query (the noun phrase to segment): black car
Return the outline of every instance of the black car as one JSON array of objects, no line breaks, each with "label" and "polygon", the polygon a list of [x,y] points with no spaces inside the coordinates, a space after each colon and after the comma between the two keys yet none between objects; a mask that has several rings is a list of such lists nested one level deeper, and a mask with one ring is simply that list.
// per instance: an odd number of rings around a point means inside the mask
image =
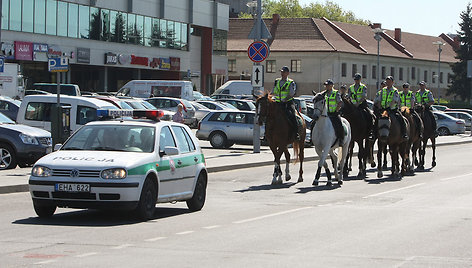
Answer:
[{"label": "black car", "polygon": [[0,114],[0,170],[9,169],[13,169],[18,165],[21,167],[25,167],[33,164],[40,158],[48,153],[52,151],[52,143],[51,134],[45,130],[16,123],[1,113]]}]

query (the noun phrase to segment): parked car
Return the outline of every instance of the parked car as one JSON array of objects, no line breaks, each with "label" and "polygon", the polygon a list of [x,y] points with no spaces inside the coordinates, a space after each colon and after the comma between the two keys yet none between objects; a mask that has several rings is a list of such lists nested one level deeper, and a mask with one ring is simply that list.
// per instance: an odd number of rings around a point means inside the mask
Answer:
[{"label": "parked car", "polygon": [[184,123],[192,127],[196,127],[198,122],[195,116],[195,109],[190,102],[184,99],[175,98],[169,97],[157,97],[146,99],[146,101],[150,103],[158,109],[166,110],[173,112],[177,112],[177,107],[179,104],[183,104],[183,109]]},{"label": "parked car", "polygon": [[313,103],[314,95],[301,95],[297,97],[299,98],[306,99],[304,100],[308,103],[306,104],[311,103]]},{"label": "parked car", "polygon": [[233,99],[220,99],[219,101],[221,102],[228,103],[235,107],[239,110],[250,111],[254,111],[257,109],[252,101],[252,100]]},{"label": "parked car", "polygon": [[[248,144],[252,144],[253,140],[253,133],[255,112],[250,111],[228,110],[222,111],[213,111],[209,113],[199,122],[196,134],[197,138],[204,140],[209,140],[213,148],[230,148],[234,143]],[[262,125],[261,130],[261,137],[264,137],[264,128]]]},{"label": "parked car", "polygon": [[293,99],[296,107],[299,112],[304,114],[307,115],[307,107],[305,99],[297,97]]},{"label": "parked car", "polygon": [[237,110],[237,108],[228,103],[226,103],[215,101],[197,101],[198,103],[203,105],[208,108],[212,110],[226,110],[228,109],[233,110]]},{"label": "parked car", "polygon": [[[79,86],[75,84],[60,84],[60,91],[61,95],[77,96],[81,96],[81,92]],[[39,90],[55,94],[57,94],[57,84],[53,83],[34,83],[32,87],[33,90]]]},{"label": "parked car", "polygon": [[102,100],[109,102],[117,107],[117,108],[122,109],[133,109],[133,107],[132,107],[123,100],[119,98],[117,98],[113,96],[107,96],[98,95],[94,96],[87,96],[90,97]]},{"label": "parked car", "polygon": [[25,90],[25,96],[30,95],[48,95],[53,93],[45,92],[47,91],[37,90]]},{"label": "parked car", "polygon": [[455,118],[443,112],[437,111],[433,111],[433,114],[436,120],[437,124],[437,130],[439,135],[442,136],[456,134],[460,134],[465,133],[465,122],[464,120]]},{"label": "parked car", "polygon": [[448,109],[450,108],[446,109],[445,111],[450,112],[450,111],[459,112],[465,112],[471,115],[472,115],[472,110],[470,109]]},{"label": "parked car", "polygon": [[206,96],[201,93],[197,91],[193,91],[193,96],[195,100],[213,100],[210,97]]},{"label": "parked car", "polygon": [[15,100],[9,97],[6,97],[0,96],[0,112],[2,113],[9,118],[14,121],[16,121],[17,116],[19,108],[21,104],[21,101]]},{"label": "parked car", "polygon": [[33,164],[41,157],[51,152],[52,141],[50,132],[42,129],[19,124],[17,124],[12,120],[0,112],[0,170],[9,169],[14,169],[18,164],[21,168]]},{"label": "parked car", "polygon": [[247,80],[231,80],[229,81],[228,81],[217,89],[212,96],[218,94],[222,94],[241,95],[251,95],[253,91],[253,86],[251,85],[251,81]]},{"label": "parked car", "polygon": [[203,105],[197,102],[193,101],[189,103],[191,103],[195,110],[195,116],[197,120],[198,121],[199,121],[205,117],[208,113],[213,111]]},{"label": "parked car", "polygon": [[435,109],[439,111],[446,111],[444,110],[449,109],[449,107],[442,105],[431,105],[432,108]]},{"label": "parked car", "polygon": [[472,115],[469,114],[465,112],[453,111],[447,111],[444,113],[453,116],[454,118],[461,119],[465,121],[466,130],[470,130],[471,129],[472,121]]},{"label": "parked car", "polygon": [[314,107],[313,103],[307,103],[307,116],[311,118],[313,117],[314,111]]},{"label": "parked car", "polygon": [[227,99],[235,99],[236,97],[236,95],[226,94],[212,94],[210,98],[214,100]]},{"label": "parked car", "polygon": [[117,92],[117,96],[126,96],[142,98],[148,98],[152,95],[154,97],[169,97],[180,98],[188,100],[194,100],[192,83],[189,81],[175,81],[153,80],[132,80],[127,83]]}]

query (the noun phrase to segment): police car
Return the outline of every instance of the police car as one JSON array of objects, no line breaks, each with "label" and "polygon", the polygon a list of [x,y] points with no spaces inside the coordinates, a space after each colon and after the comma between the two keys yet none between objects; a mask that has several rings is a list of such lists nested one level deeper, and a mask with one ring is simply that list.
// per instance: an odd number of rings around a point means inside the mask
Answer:
[{"label": "police car", "polygon": [[[33,167],[29,181],[29,188],[36,214],[40,217],[49,217],[53,215],[57,207],[106,209],[111,208],[133,209],[144,221],[153,217],[156,203],[186,201],[188,208],[192,211],[201,210],[204,205],[206,196],[207,174],[204,157],[196,138],[188,127],[180,123],[146,120],[122,120],[93,121],[78,130],[56,151],[38,160]],[[98,110],[97,114],[137,116],[156,117],[162,116],[162,111],[132,111],[116,110],[104,111]]]}]

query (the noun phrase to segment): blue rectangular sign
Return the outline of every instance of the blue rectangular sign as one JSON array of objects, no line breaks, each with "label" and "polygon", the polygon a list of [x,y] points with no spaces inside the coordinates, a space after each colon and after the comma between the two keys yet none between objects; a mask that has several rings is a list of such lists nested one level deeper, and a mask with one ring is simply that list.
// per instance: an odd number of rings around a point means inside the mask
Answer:
[{"label": "blue rectangular sign", "polygon": [[0,73],[3,73],[4,71],[4,58],[1,58],[0,56]]},{"label": "blue rectangular sign", "polygon": [[48,71],[51,72],[67,72],[69,67],[68,62],[68,58],[62,57],[60,58],[49,58],[48,61]]}]

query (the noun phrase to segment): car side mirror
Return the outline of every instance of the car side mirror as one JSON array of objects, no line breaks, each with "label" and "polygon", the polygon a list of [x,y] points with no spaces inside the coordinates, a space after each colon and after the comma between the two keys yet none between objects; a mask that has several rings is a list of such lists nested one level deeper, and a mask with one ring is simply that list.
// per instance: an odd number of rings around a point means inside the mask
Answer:
[{"label": "car side mirror", "polygon": [[179,153],[179,149],[176,147],[166,146],[164,149],[164,151],[160,151],[160,153],[159,153],[161,157],[165,155],[171,156],[176,155],[180,154]]},{"label": "car side mirror", "polygon": [[62,146],[64,144],[62,144],[58,143],[60,144],[55,144],[54,147],[54,151],[58,151]]}]

